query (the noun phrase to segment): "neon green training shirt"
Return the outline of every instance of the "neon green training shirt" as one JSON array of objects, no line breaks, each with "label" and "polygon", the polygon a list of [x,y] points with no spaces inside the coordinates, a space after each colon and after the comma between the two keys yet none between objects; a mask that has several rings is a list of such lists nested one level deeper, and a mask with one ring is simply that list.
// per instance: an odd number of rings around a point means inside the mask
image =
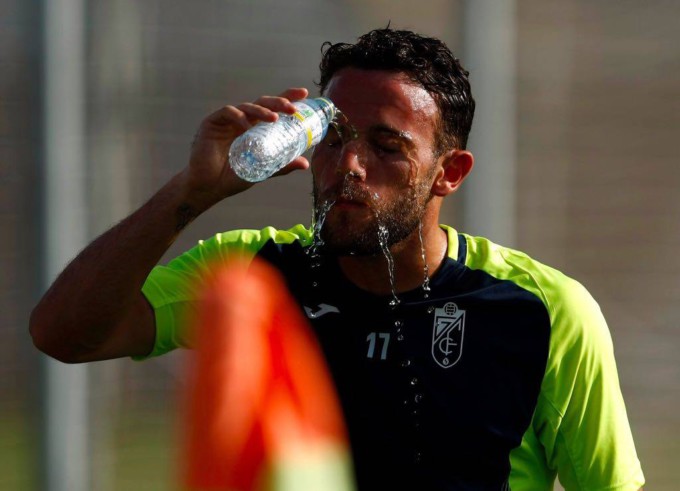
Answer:
[{"label": "neon green training shirt", "polygon": [[310,230],[300,225],[288,230],[239,230],[218,234],[165,265],[154,268],[142,290],[155,310],[157,333],[152,357],[192,343],[187,320],[197,310],[196,286],[216,262],[226,261],[234,254],[260,257],[274,265],[282,274],[317,336],[337,387],[349,431],[359,489],[487,490],[541,491],[552,489],[557,475],[566,490],[611,491],[635,491],[645,484],[620,389],[610,333],[598,305],[581,284],[521,253],[443,226],[448,234],[448,256],[430,280],[430,291],[419,289],[399,294],[399,306],[389,307],[390,297],[376,296],[351,284],[331,258],[314,265],[307,251],[312,241]]}]

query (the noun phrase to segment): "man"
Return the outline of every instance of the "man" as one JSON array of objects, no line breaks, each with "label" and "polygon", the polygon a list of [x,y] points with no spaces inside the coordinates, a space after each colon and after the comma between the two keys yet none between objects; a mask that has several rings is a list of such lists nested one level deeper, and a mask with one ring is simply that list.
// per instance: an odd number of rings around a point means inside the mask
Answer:
[{"label": "man", "polygon": [[[290,89],[279,96],[223,108],[204,119],[194,142],[189,165],[135,213],[93,242],[69,265],[33,311],[30,330],[37,348],[64,362],[81,362],[128,356],[155,356],[191,342],[184,321],[194,307],[194,285],[214,262],[237,252],[263,257],[279,269],[317,334],[335,381],[347,421],[360,489],[551,490],[556,472],[567,489],[636,490],[644,484],[620,392],[609,332],[597,305],[580,284],[522,254],[438,224],[443,199],[458,189],[473,167],[473,156],[465,147],[475,109],[466,72],[442,42],[406,31],[383,29],[364,34],[356,44],[325,45],[319,88],[343,112],[311,157],[315,204],[315,228],[297,226],[289,230],[235,231],[218,234],[165,266],[151,270],[181,230],[195,217],[217,203],[252,186],[233,175],[227,157],[231,141],[257,121],[276,121],[278,113],[294,113],[291,102],[308,96],[306,89]],[[302,156],[289,164],[282,173],[311,167]]]}]

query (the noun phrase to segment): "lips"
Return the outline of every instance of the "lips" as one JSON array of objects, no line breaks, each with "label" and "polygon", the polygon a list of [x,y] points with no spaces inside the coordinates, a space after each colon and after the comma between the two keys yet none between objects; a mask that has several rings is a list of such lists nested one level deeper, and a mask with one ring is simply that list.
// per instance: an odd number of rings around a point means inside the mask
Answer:
[{"label": "lips", "polygon": [[346,209],[359,208],[371,208],[374,204],[371,193],[360,184],[345,180],[345,181],[325,190],[319,197],[319,203],[332,203],[332,208],[342,208]]},{"label": "lips", "polygon": [[334,206],[341,207],[348,207],[346,208],[355,207],[364,207],[369,206],[364,202],[359,200],[341,197],[337,199],[336,198]]}]

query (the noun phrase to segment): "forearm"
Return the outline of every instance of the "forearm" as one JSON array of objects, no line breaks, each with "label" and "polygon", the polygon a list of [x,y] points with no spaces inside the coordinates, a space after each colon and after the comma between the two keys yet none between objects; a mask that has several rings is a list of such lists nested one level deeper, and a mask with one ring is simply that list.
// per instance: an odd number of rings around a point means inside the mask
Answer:
[{"label": "forearm", "polygon": [[30,322],[30,331],[36,346],[48,354],[63,361],[76,361],[88,352],[96,350],[111,338],[114,330],[140,299],[142,286],[146,277],[185,226],[204,209],[205,205],[192,200],[186,190],[184,175],[180,174],[174,178],[137,211],[102,235],[89,245],[66,267],[33,310]]}]

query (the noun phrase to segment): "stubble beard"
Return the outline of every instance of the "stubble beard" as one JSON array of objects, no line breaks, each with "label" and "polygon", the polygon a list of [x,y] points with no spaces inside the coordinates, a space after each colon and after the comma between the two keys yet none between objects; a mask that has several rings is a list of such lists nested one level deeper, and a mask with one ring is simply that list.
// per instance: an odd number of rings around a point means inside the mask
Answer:
[{"label": "stubble beard", "polygon": [[[349,213],[344,213],[339,210],[333,210],[332,204],[337,196],[321,199],[314,185],[314,223],[324,222],[320,230],[320,242],[319,252],[325,255],[336,256],[375,256],[383,254],[384,247],[389,248],[401,242],[416,232],[425,212],[426,205],[432,197],[429,188],[424,180],[407,189],[405,193],[399,193],[397,198],[390,202],[386,202],[378,197],[372,196],[358,185],[346,180],[341,191],[336,195],[348,195],[365,201],[370,209],[371,217],[359,223],[353,220]],[[327,211],[324,218],[323,210]]]}]

